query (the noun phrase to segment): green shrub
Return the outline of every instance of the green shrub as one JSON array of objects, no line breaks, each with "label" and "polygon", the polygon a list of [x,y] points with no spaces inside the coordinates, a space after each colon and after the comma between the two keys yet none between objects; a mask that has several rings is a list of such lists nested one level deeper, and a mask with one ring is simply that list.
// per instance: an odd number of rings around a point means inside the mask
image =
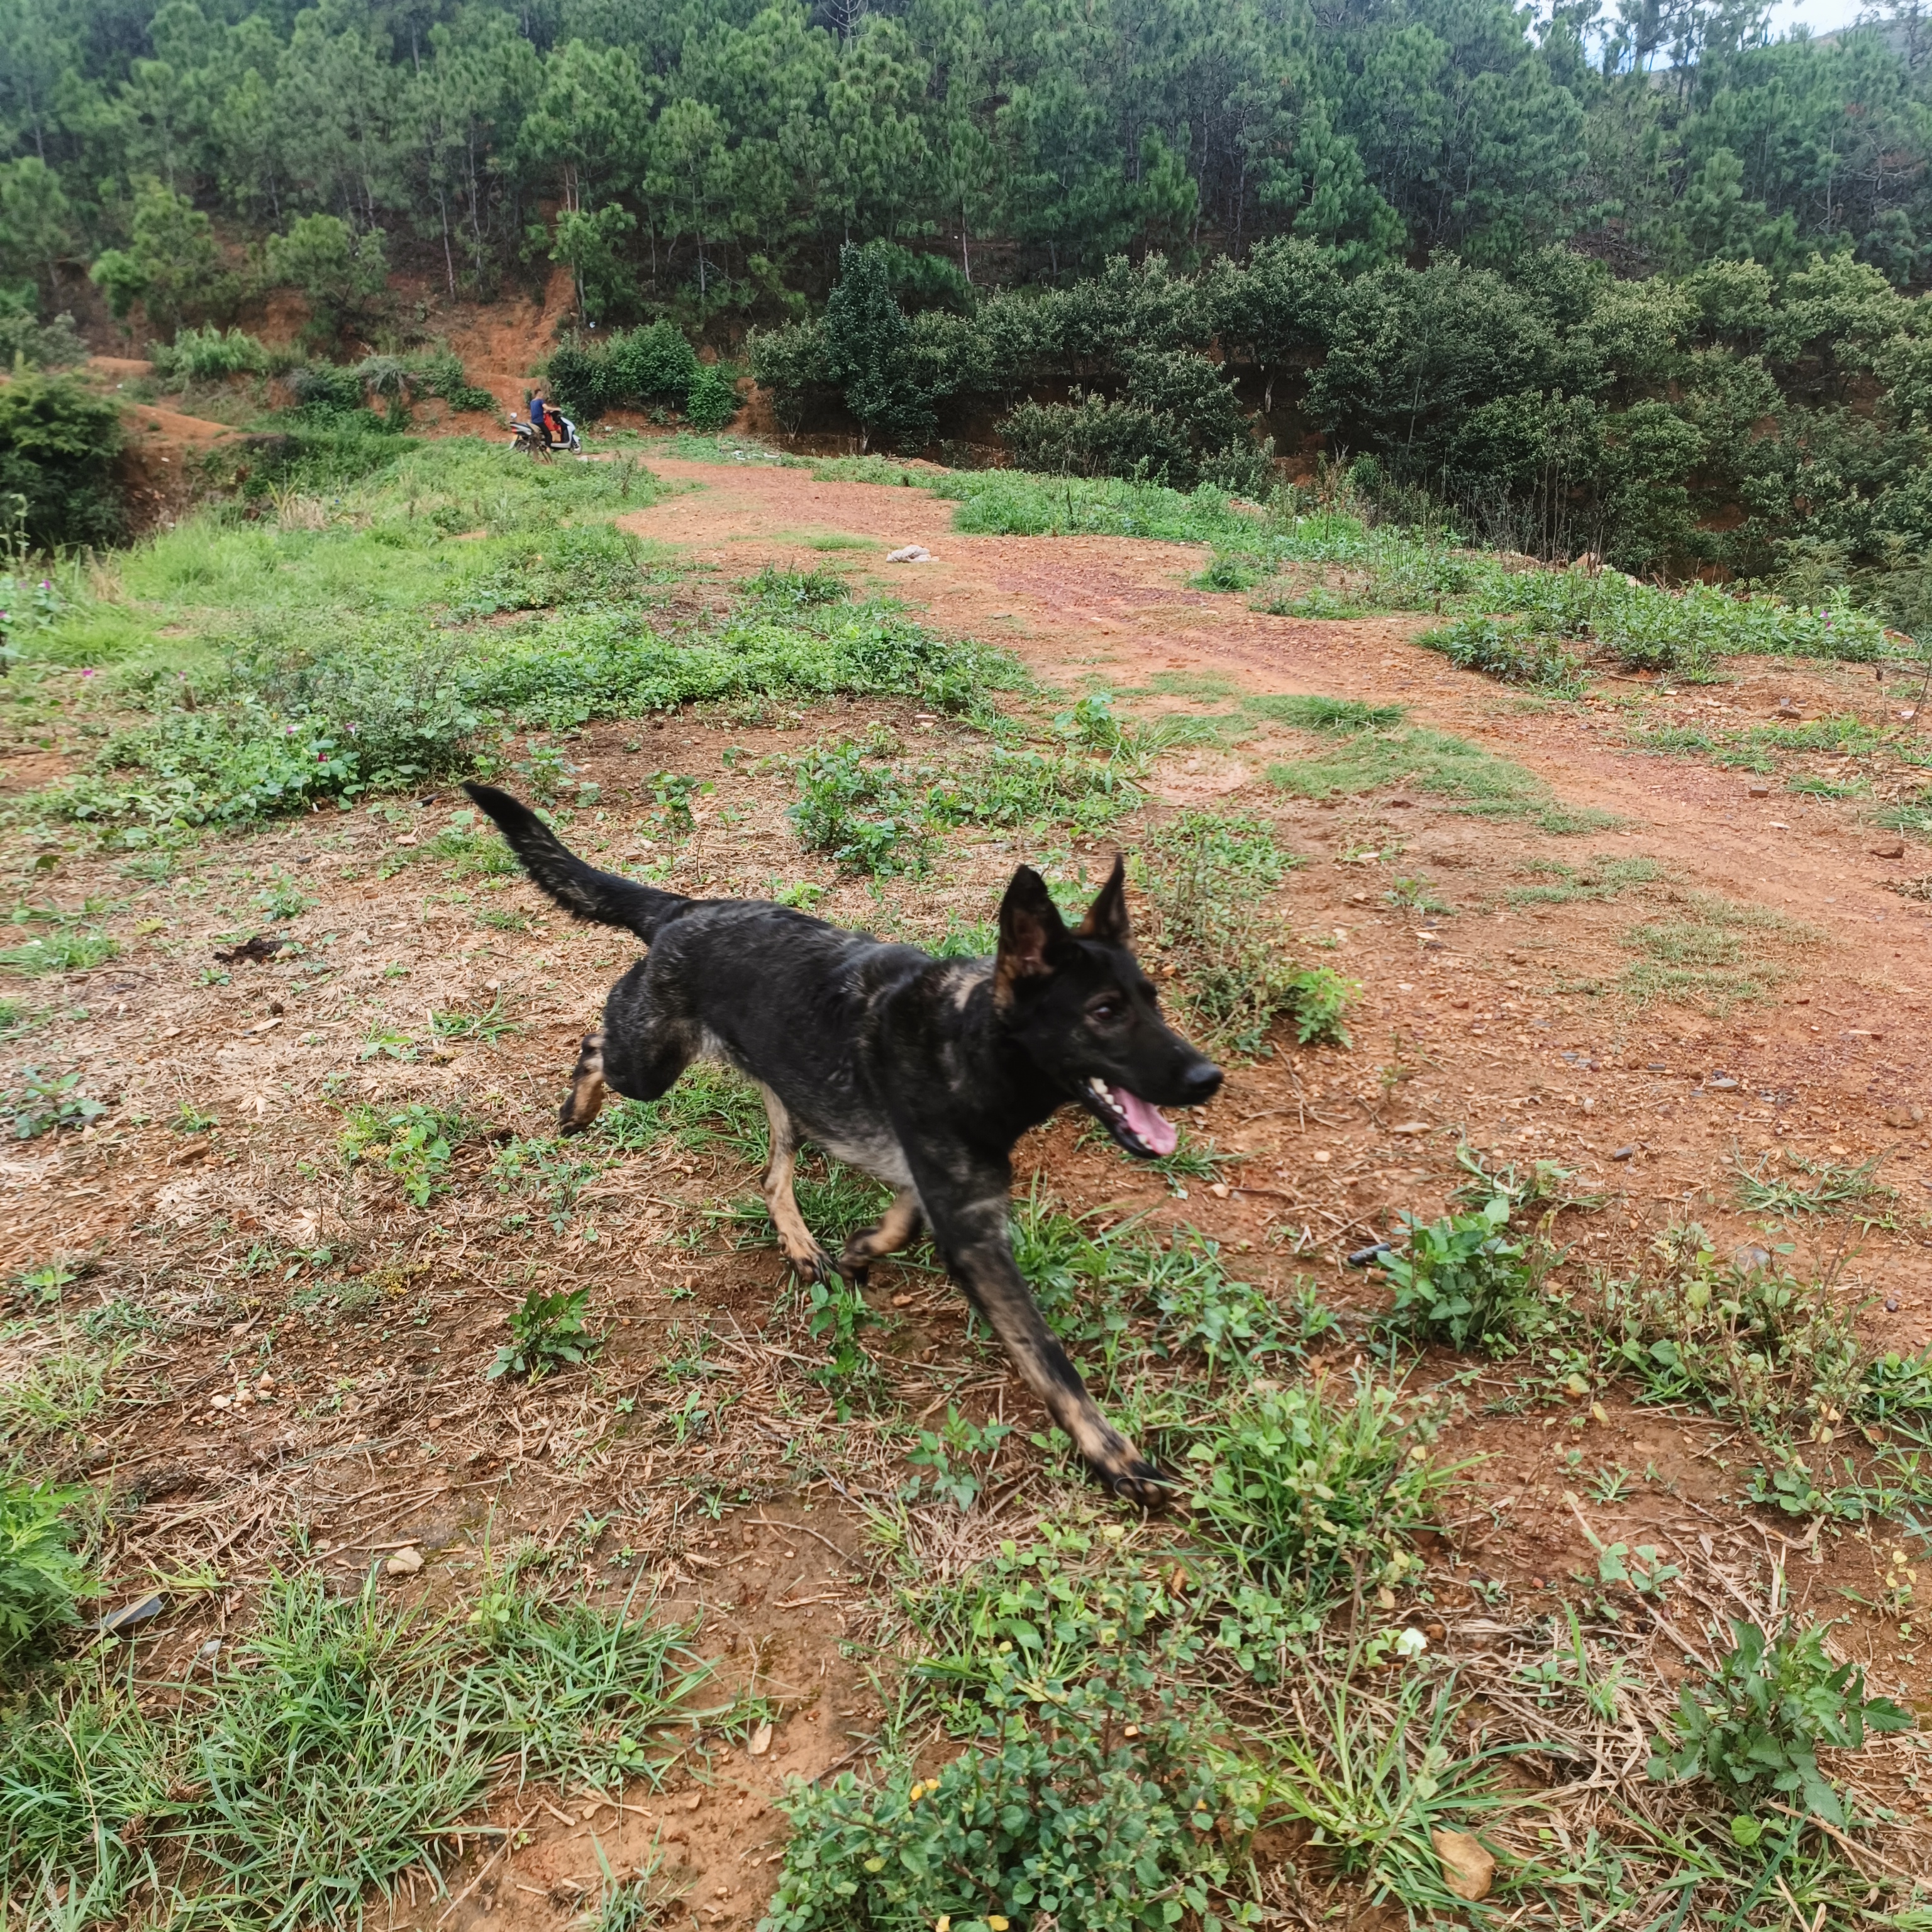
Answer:
[{"label": "green shrub", "polygon": [[1511,1200],[1498,1192],[1474,1214],[1454,1214],[1430,1224],[1404,1214],[1402,1249],[1380,1258],[1394,1291],[1394,1322],[1422,1340],[1445,1342],[1459,1352],[1474,1346],[1500,1352],[1533,1338],[1545,1310],[1539,1292],[1543,1258],[1538,1246],[1509,1238]]},{"label": "green shrub", "polygon": [[695,352],[683,332],[670,320],[661,320],[647,327],[615,334],[609,338],[604,350],[608,398],[610,403],[640,405],[682,404],[700,375],[700,366]]},{"label": "green shrub", "polygon": [[19,1656],[40,1646],[51,1634],[77,1622],[76,1599],[91,1593],[92,1581],[74,1548],[77,1533],[71,1514],[84,1498],[84,1492],[31,1480],[16,1468],[0,1473],[0,1666],[10,1666]]},{"label": "green shrub", "polygon": [[998,430],[1016,466],[1024,470],[1085,478],[1115,477],[1186,490],[1198,480],[1198,466],[1184,434],[1171,420],[1125,399],[1116,400],[1076,392],[1072,402],[1022,402],[998,424]]},{"label": "green shrub", "polygon": [[0,385],[0,505],[10,495],[22,500],[22,530],[29,545],[45,549],[64,544],[105,546],[121,538],[126,520],[114,470],[125,438],[115,404],[93,394],[72,377],[27,373]]},{"label": "green shrub", "polygon": [[713,433],[724,428],[737,413],[740,404],[735,382],[725,370],[714,364],[703,366],[692,380],[684,398],[684,415],[691,428],[701,433]]},{"label": "green shrub", "polygon": [[1260,1822],[1266,1782],[1220,1743],[1211,1706],[1186,1718],[1161,1709],[1148,1643],[1154,1599],[1144,1586],[1069,1576],[1050,1556],[1008,1549],[986,1579],[914,1604],[914,1615],[933,1630],[917,1674],[963,1693],[950,1707],[952,1722],[976,1736],[929,1778],[896,1765],[870,1786],[848,1773],[817,1786],[794,1779],[779,1804],[793,1826],[783,1869],[764,1923],[766,1932],[864,1932],[886,1924],[928,1927],[949,1921],[956,1932],[987,1932],[1002,1920],[1104,1932],[1166,1932],[1186,1903],[1206,1925],[1254,1922],[1246,1849]]},{"label": "green shrub", "polygon": [[[1842,1802],[1817,1765],[1819,1748],[1855,1749],[1862,1746],[1868,1731],[1886,1734],[1914,1729],[1913,1716],[1888,1699],[1865,1697],[1863,1673],[1852,1664],[1834,1664],[1825,1648],[1825,1627],[1799,1628],[1788,1617],[1770,1634],[1755,1623],[1732,1621],[1732,1647],[1718,1658],[1715,1677],[1679,1691],[1674,1742],[1655,1740],[1649,1767],[1652,1778],[1668,1782],[1707,1777],[1733,1802],[1753,1808],[1778,1802],[1841,1828],[1848,1822]],[[1758,1832],[1736,1831],[1739,1843],[1755,1843]]]},{"label": "green shrub", "polygon": [[212,323],[201,330],[188,327],[178,332],[172,344],[154,344],[150,357],[158,374],[166,382],[178,382],[184,391],[193,382],[214,382],[238,374],[258,375],[267,373],[270,366],[268,352],[259,340],[236,327],[224,331]]}]

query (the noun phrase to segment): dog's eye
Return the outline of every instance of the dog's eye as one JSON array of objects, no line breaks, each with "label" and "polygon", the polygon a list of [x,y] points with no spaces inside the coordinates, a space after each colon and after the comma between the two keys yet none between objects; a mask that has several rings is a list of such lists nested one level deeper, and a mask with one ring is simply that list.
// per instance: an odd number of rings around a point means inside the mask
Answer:
[{"label": "dog's eye", "polygon": [[1119,1018],[1123,1011],[1121,1003],[1114,998],[1102,998],[1089,1008],[1089,1018],[1102,1023],[1109,1023]]}]

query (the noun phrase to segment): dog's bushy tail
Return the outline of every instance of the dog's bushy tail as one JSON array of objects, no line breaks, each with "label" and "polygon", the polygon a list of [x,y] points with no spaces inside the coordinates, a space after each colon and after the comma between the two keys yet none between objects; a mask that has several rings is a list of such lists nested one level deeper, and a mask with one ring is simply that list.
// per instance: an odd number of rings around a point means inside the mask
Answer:
[{"label": "dog's bushy tail", "polygon": [[528,806],[510,794],[492,786],[471,782],[464,788],[477,805],[493,820],[535,884],[568,913],[578,920],[627,928],[648,944],[664,924],[694,902],[682,896],[594,868],[574,854]]}]

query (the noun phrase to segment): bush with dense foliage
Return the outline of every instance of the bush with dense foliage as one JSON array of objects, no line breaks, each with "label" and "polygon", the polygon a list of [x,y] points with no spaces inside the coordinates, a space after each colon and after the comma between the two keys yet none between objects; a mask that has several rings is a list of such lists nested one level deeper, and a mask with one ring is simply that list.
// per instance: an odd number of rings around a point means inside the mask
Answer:
[{"label": "bush with dense foliage", "polygon": [[109,544],[122,535],[125,519],[113,472],[124,436],[115,405],[94,394],[71,377],[23,373],[0,385],[0,508],[10,496],[20,500],[25,536],[34,547]]}]

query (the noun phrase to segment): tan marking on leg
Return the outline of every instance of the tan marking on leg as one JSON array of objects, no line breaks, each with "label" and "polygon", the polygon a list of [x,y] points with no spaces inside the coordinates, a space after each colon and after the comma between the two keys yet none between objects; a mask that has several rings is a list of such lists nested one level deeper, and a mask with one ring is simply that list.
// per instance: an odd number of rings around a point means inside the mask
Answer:
[{"label": "tan marking on leg", "polygon": [[906,1246],[916,1235],[921,1218],[921,1210],[915,1190],[908,1187],[896,1192],[880,1222],[873,1228],[854,1233],[846,1242],[838,1261],[841,1270],[860,1268]]},{"label": "tan marking on leg", "polygon": [[764,1196],[784,1256],[794,1269],[808,1279],[825,1280],[834,1272],[830,1258],[812,1234],[797,1206],[794,1189],[797,1136],[788,1110],[771,1088],[761,1086],[770,1128],[770,1156],[762,1184]]},{"label": "tan marking on leg", "polygon": [[602,1059],[603,1036],[601,1030],[584,1036],[572,1078],[571,1090],[561,1110],[560,1131],[566,1135],[583,1132],[592,1124],[602,1106],[606,1090]]}]

